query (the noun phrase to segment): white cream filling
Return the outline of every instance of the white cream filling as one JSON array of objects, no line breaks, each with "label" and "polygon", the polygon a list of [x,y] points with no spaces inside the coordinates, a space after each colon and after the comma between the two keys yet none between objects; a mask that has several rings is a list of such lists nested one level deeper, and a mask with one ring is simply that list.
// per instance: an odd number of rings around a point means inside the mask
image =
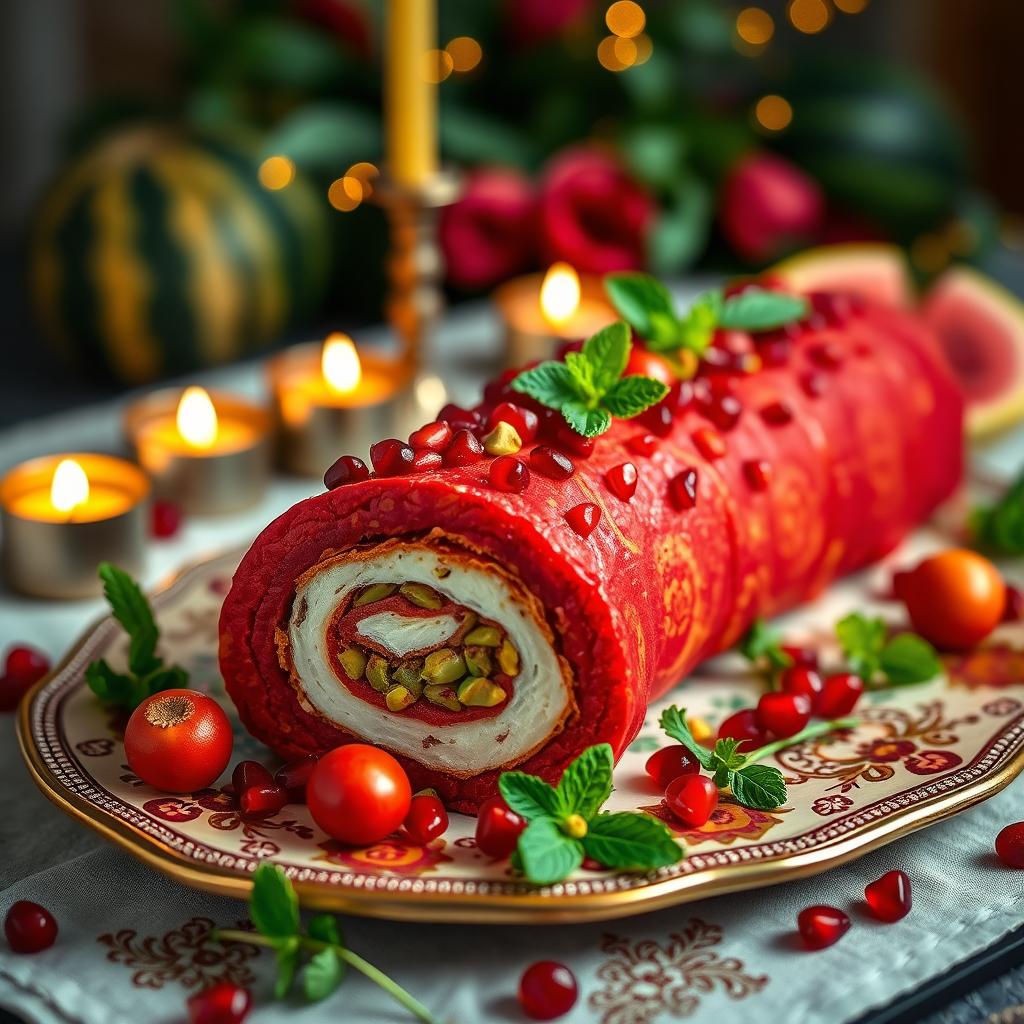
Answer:
[{"label": "white cream filling", "polygon": [[403,616],[393,611],[388,611],[365,617],[357,624],[356,631],[360,636],[383,647],[396,657],[403,657],[411,652],[444,645],[458,630],[460,623],[452,615],[442,615],[430,617],[415,617]]},{"label": "white cream filling", "polygon": [[[293,667],[310,706],[340,727],[369,742],[406,755],[428,767],[468,776],[518,761],[544,742],[566,713],[570,700],[555,651],[521,599],[503,577],[419,546],[386,548],[376,557],[336,563],[316,573],[297,590],[288,631]],[[444,724],[430,724],[401,713],[389,713],[359,698],[341,682],[328,661],[326,632],[335,611],[348,593],[373,583],[423,582],[485,618],[501,623],[520,656],[520,671],[515,678],[512,697],[493,717],[461,723],[457,712]]]}]

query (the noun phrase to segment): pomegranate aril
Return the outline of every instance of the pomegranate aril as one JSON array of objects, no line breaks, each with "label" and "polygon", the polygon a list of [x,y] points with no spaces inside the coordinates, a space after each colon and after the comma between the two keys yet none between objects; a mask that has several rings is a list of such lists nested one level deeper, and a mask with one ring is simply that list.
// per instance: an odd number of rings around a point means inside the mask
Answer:
[{"label": "pomegranate aril", "polygon": [[742,752],[749,752],[767,743],[767,738],[759,723],[755,710],[749,708],[738,711],[723,721],[720,726],[717,734],[717,738],[732,738],[738,741],[738,750]]},{"label": "pomegranate aril", "polygon": [[176,535],[180,530],[183,520],[183,515],[180,507],[172,502],[164,500],[155,500],[152,505],[150,519],[150,525],[152,536],[159,539],[167,539]]},{"label": "pomegranate aril", "polygon": [[5,674],[8,678],[27,687],[33,685],[45,676],[50,671],[50,662],[46,655],[32,647],[25,645],[18,645],[9,649],[5,663]]},{"label": "pomegranate aril", "polygon": [[497,859],[507,858],[515,848],[520,834],[526,828],[526,821],[510,809],[499,795],[484,802],[479,809],[475,832],[476,845],[485,855]]},{"label": "pomegranate aril", "polygon": [[453,432],[462,429],[468,429],[475,430],[482,425],[481,417],[473,410],[468,410],[453,404],[448,404],[442,409],[437,418],[441,421],[446,422]]},{"label": "pomegranate aril", "polygon": [[317,756],[310,754],[303,758],[285,764],[276,771],[273,778],[274,783],[287,790],[289,802],[298,803],[304,803],[306,798],[306,785],[318,761]]},{"label": "pomegranate aril", "polygon": [[803,391],[810,397],[814,398],[822,396],[826,390],[825,377],[819,372],[815,371],[811,371],[801,375],[800,380],[800,384]]},{"label": "pomegranate aril", "polygon": [[673,504],[677,510],[684,511],[695,507],[698,494],[698,474],[695,468],[686,468],[669,481],[669,494]]},{"label": "pomegranate aril", "polygon": [[770,692],[762,695],[757,706],[757,721],[761,730],[778,738],[787,738],[796,734],[808,724],[812,710],[812,699],[805,694],[788,692]]},{"label": "pomegranate aril", "polygon": [[635,493],[638,483],[638,471],[632,463],[627,462],[612,467],[605,475],[605,481],[608,488],[616,497],[623,501],[630,501]]},{"label": "pomegranate aril", "polygon": [[410,445],[397,439],[391,438],[377,442],[371,446],[370,451],[371,462],[376,472],[381,476],[391,476],[402,475],[409,472],[413,467],[415,453]]},{"label": "pomegranate aril", "polygon": [[780,648],[791,660],[794,667],[808,668],[817,670],[818,665],[818,655],[816,650],[809,647],[797,645],[784,645]]},{"label": "pomegranate aril", "polygon": [[537,436],[539,421],[537,414],[531,410],[510,402],[502,402],[492,410],[488,419],[488,427],[493,430],[499,422],[506,422],[514,428],[524,444],[530,443]]},{"label": "pomegranate aril", "polygon": [[251,760],[243,760],[234,767],[231,778],[234,791],[239,798],[244,791],[255,786],[269,786],[274,784],[274,778],[266,767],[258,762]]},{"label": "pomegranate aril", "polygon": [[715,393],[704,410],[707,417],[721,430],[728,431],[736,426],[741,416],[742,406],[738,398],[730,393]]},{"label": "pomegranate aril", "polygon": [[574,474],[575,467],[572,461],[563,453],[553,448],[546,446],[537,446],[530,452],[530,464],[532,469],[542,475],[555,480],[565,480]]},{"label": "pomegranate aril", "polygon": [[252,1005],[251,995],[248,990],[229,981],[222,980],[190,996],[187,1002],[190,1024],[241,1024],[249,1013]]},{"label": "pomegranate aril", "polygon": [[817,671],[804,665],[795,664],[782,672],[779,681],[781,690],[785,693],[804,695],[811,703],[812,713],[817,711],[818,704],[824,685],[822,678]]},{"label": "pomegranate aril", "polygon": [[1024,619],[1024,594],[1017,588],[1011,585],[1006,585],[1005,592],[1005,601],[1003,617],[1003,622],[1017,622]]},{"label": "pomegranate aril", "polygon": [[649,431],[659,437],[665,438],[671,433],[674,423],[673,412],[668,403],[668,397],[652,407],[646,410],[638,417],[638,421]]},{"label": "pomegranate aril", "polygon": [[404,829],[415,844],[425,846],[443,834],[448,829],[449,821],[445,807],[435,795],[423,793],[413,796],[409,811],[403,824]]},{"label": "pomegranate aril", "polygon": [[583,502],[568,510],[564,517],[571,528],[580,536],[585,539],[592,533],[598,524],[601,517],[601,510],[595,503]]},{"label": "pomegranate aril", "polygon": [[555,428],[553,437],[555,447],[583,459],[589,458],[593,454],[595,439],[580,434],[563,421]]},{"label": "pomegranate aril", "polygon": [[445,466],[456,467],[468,465],[480,460],[483,456],[484,452],[482,443],[470,429],[460,429],[455,434],[449,446],[444,453],[443,460]]},{"label": "pomegranate aril", "polygon": [[413,469],[421,471],[440,468],[443,464],[443,458],[441,453],[429,450],[416,451],[413,461]]},{"label": "pomegranate aril", "polygon": [[825,292],[812,292],[808,297],[813,311],[829,326],[837,326],[846,322],[852,314],[853,310],[849,296],[843,293]]},{"label": "pomegranate aril", "polygon": [[792,343],[784,338],[773,338],[758,345],[758,351],[764,367],[771,368],[776,368],[784,366],[788,363],[792,352]]},{"label": "pomegranate aril", "polygon": [[705,824],[717,805],[719,797],[718,788],[713,779],[699,774],[688,774],[677,777],[669,783],[665,791],[665,801],[672,814],[686,827],[699,828]]},{"label": "pomegranate aril", "polygon": [[761,418],[767,424],[773,426],[781,426],[787,424],[793,420],[793,413],[790,407],[783,400],[778,400],[767,404],[760,411]]},{"label": "pomegranate aril", "polygon": [[332,490],[340,486],[369,479],[370,471],[362,459],[351,455],[343,455],[325,472],[324,483],[327,490]]},{"label": "pomegranate aril", "polygon": [[669,393],[663,401],[672,412],[681,413],[694,403],[695,395],[695,390],[692,380],[679,380],[671,385]]},{"label": "pomegranate aril", "polygon": [[552,961],[540,961],[529,966],[521,977],[518,992],[519,1002],[525,1014],[533,1020],[544,1021],[553,1020],[569,1012],[577,1001],[578,987],[575,977],[569,968],[560,963]]},{"label": "pomegranate aril", "polygon": [[771,466],[766,460],[760,459],[746,460],[742,467],[743,473],[749,487],[754,491],[761,492],[767,489],[771,480]]},{"label": "pomegranate aril", "polygon": [[817,704],[817,714],[824,719],[842,718],[852,712],[864,691],[864,681],[854,673],[840,673],[826,677]]},{"label": "pomegranate aril", "polygon": [[520,493],[526,489],[530,480],[530,470],[524,461],[511,455],[504,455],[494,459],[489,466],[488,475],[491,485],[500,491],[508,493]]},{"label": "pomegranate aril", "polygon": [[1005,826],[999,833],[995,841],[995,851],[1000,860],[1009,867],[1018,868],[1024,868],[1024,822],[1018,822]]},{"label": "pomegranate aril", "polygon": [[842,349],[836,342],[819,342],[808,347],[807,352],[809,359],[820,368],[827,370],[834,370],[841,366],[843,359]]},{"label": "pomegranate aril", "polygon": [[260,784],[254,785],[242,791],[239,802],[242,817],[265,817],[279,812],[288,802],[288,791],[283,787],[273,783],[267,785]]},{"label": "pomegranate aril", "polygon": [[726,442],[718,431],[710,427],[703,427],[693,431],[692,440],[695,446],[702,456],[709,461],[714,461],[724,456],[727,451]]},{"label": "pomegranate aril", "polygon": [[663,790],[671,782],[680,776],[699,772],[700,764],[689,750],[681,744],[673,744],[655,751],[648,759],[645,765],[646,772],[659,786]]},{"label": "pomegranate aril", "polygon": [[806,908],[799,913],[797,921],[799,932],[803,941],[808,948],[816,950],[825,948],[834,944],[849,930],[851,922],[847,914],[836,908],[823,905],[815,905]]},{"label": "pomegranate aril", "polygon": [[865,898],[873,916],[883,921],[891,923],[900,920],[910,912],[912,904],[911,884],[908,876],[902,870],[891,870],[865,887]]},{"label": "pomegranate aril", "polygon": [[451,440],[453,432],[449,423],[441,420],[437,420],[427,424],[412,432],[409,436],[409,443],[415,450],[420,451],[428,450],[440,453],[447,447]]},{"label": "pomegranate aril", "polygon": [[648,433],[633,435],[626,443],[626,446],[632,453],[642,457],[649,457],[657,450],[658,444],[658,438],[653,435]]},{"label": "pomegranate aril", "polygon": [[6,939],[12,951],[21,954],[30,954],[39,952],[53,945],[56,939],[58,930],[57,922],[51,913],[39,904],[25,900],[19,900],[11,905],[5,917],[4,928]]}]

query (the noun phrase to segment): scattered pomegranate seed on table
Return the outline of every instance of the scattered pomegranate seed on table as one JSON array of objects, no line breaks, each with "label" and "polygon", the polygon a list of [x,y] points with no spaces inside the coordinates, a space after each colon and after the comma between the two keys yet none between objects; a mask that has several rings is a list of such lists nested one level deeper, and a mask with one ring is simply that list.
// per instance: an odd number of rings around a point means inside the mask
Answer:
[{"label": "scattered pomegranate seed on table", "polygon": [[491,485],[500,491],[508,493],[522,493],[530,483],[530,469],[523,460],[511,455],[502,455],[492,461],[488,469],[488,475]]},{"label": "scattered pomegranate seed on table", "polygon": [[656,751],[646,760],[645,771],[663,790],[675,779],[683,775],[698,773],[701,766],[689,749],[681,744],[672,744]]},{"label": "scattered pomegranate seed on table", "polygon": [[738,711],[724,720],[719,727],[717,738],[733,738],[739,742],[738,751],[747,752],[767,743],[767,738],[759,723],[755,710],[749,708]]},{"label": "scattered pomegranate seed on table", "polygon": [[370,471],[362,459],[351,455],[343,455],[326,472],[324,478],[325,487],[329,490],[348,484],[369,479]]},{"label": "scattered pomegranate seed on table", "polygon": [[394,476],[406,474],[413,468],[415,453],[411,446],[397,439],[389,438],[377,442],[371,446],[370,451],[371,462],[376,472],[381,476]]},{"label": "scattered pomegranate seed on table", "polygon": [[190,1024],[240,1024],[250,1012],[252,1001],[249,991],[228,981],[221,981],[189,997],[187,1004]]},{"label": "scattered pomegranate seed on table", "polygon": [[528,967],[521,977],[518,993],[519,1002],[526,1015],[534,1020],[544,1021],[553,1020],[566,1014],[575,1004],[578,997],[578,985],[572,971],[563,964],[553,961],[539,961]]},{"label": "scattered pomegranate seed on table", "polygon": [[817,713],[821,718],[832,719],[844,717],[852,712],[864,691],[864,681],[854,673],[839,673],[826,677],[823,688],[817,702]]},{"label": "scattered pomegranate seed on table", "polygon": [[665,791],[665,801],[674,816],[687,826],[693,828],[701,827],[706,823],[717,805],[719,798],[718,787],[711,777],[698,774],[688,774],[677,777],[669,783]]},{"label": "scattered pomegranate seed on table", "polygon": [[477,436],[469,429],[460,429],[455,434],[443,456],[444,466],[459,467],[474,463],[483,458],[484,452],[483,445]]},{"label": "scattered pomegranate seed on table", "polygon": [[0,678],[0,711],[13,711],[30,688],[50,671],[50,660],[39,651],[26,645],[17,645],[9,649],[6,659],[4,673]]},{"label": "scattered pomegranate seed on table", "polygon": [[1009,867],[1018,868],[1024,868],[1024,822],[1018,822],[1005,826],[999,833],[995,842],[995,851],[1000,860]]},{"label": "scattered pomegranate seed on table", "polygon": [[183,515],[179,506],[166,500],[157,500],[152,503],[151,514],[151,532],[154,537],[160,539],[167,539],[176,535],[180,530],[183,520]]},{"label": "scattered pomegranate seed on table", "polygon": [[601,510],[595,503],[583,502],[568,510],[564,517],[571,528],[580,536],[585,539],[592,533],[599,523],[601,516]]},{"label": "scattered pomegranate seed on table", "polygon": [[873,916],[883,921],[891,923],[900,920],[910,912],[912,904],[911,884],[908,876],[902,870],[891,870],[865,887],[865,898]]},{"label": "scattered pomegranate seed on table", "polygon": [[756,711],[757,722],[762,731],[780,739],[791,737],[804,728],[810,720],[812,709],[812,699],[805,694],[790,692],[769,692],[760,697]]},{"label": "scattered pomegranate seed on table", "polygon": [[245,790],[253,786],[274,784],[274,780],[270,772],[264,765],[252,760],[244,760],[237,763],[232,771],[232,785],[239,798]]},{"label": "scattered pomegranate seed on table", "polygon": [[532,469],[542,475],[555,480],[566,480],[575,473],[575,467],[572,461],[563,453],[551,447],[545,446],[537,446],[530,453],[530,464]]},{"label": "scattered pomegranate seed on table", "polygon": [[520,834],[526,827],[526,821],[511,810],[499,795],[484,802],[479,809],[475,832],[476,845],[484,854],[495,859],[506,859],[515,848]]},{"label": "scattered pomegranate seed on table", "polygon": [[295,803],[304,803],[306,799],[306,786],[311,775],[319,760],[316,755],[309,754],[305,757],[281,766],[275,773],[273,777],[274,782],[288,791],[289,801]]},{"label": "scattered pomegranate seed on table", "polygon": [[240,808],[243,818],[261,818],[270,816],[281,811],[288,802],[288,793],[286,789],[271,782],[270,784],[253,785],[243,791],[240,796]]},{"label": "scattered pomegranate seed on table", "polygon": [[798,667],[818,669],[818,657],[817,653],[813,648],[797,645],[782,645],[781,649],[792,661],[794,667]]},{"label": "scattered pomegranate seed on table", "polygon": [[34,901],[20,900],[12,904],[5,917],[4,928],[6,939],[12,951],[21,954],[33,954],[48,948],[54,944],[58,931],[57,922],[50,912]]},{"label": "scattered pomegranate seed on table", "polygon": [[833,945],[850,929],[851,921],[847,914],[836,908],[824,905],[815,905],[806,908],[799,913],[797,921],[799,932],[804,943],[809,949],[818,950]]},{"label": "scattered pomegranate seed on table", "polygon": [[819,699],[824,687],[824,683],[819,673],[812,668],[801,665],[796,664],[783,671],[779,678],[780,689],[785,693],[802,695],[810,699],[812,713],[816,712]]},{"label": "scattered pomegranate seed on table", "polygon": [[635,493],[638,483],[638,472],[635,466],[629,462],[625,462],[611,468],[605,475],[605,481],[610,491],[618,498],[623,501],[630,501]]},{"label": "scattered pomegranate seed on table", "polygon": [[413,796],[408,813],[404,822],[404,829],[414,843],[424,846],[444,834],[448,827],[449,821],[445,807],[437,796],[430,793],[420,793]]}]

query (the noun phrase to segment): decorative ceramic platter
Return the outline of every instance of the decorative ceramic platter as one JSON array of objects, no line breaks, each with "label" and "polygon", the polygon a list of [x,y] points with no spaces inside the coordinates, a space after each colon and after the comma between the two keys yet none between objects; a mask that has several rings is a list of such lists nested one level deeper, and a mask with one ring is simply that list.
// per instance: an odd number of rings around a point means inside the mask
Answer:
[{"label": "decorative ceramic platter", "polygon": [[[423,848],[396,835],[364,849],[350,849],[330,840],[314,826],[305,806],[291,805],[267,820],[245,821],[238,814],[227,776],[216,787],[184,797],[162,795],[135,778],[126,764],[122,742],[123,718],[102,709],[84,683],[84,667],[96,657],[125,658],[126,642],[116,623],[107,618],[88,632],[56,671],[22,705],[18,731],[23,753],[39,786],[57,805],[160,870],[193,887],[244,898],[251,873],[262,858],[272,858],[288,870],[305,905],[396,919],[557,922],[617,917],[732,891],[757,887],[819,872],[944,818],[996,793],[1024,769],[1024,628],[1005,625],[978,652],[946,659],[947,676],[927,685],[874,692],[860,703],[861,726],[843,738],[828,737],[784,750],[775,757],[789,784],[788,805],[769,813],[749,810],[724,800],[704,827],[679,832],[689,852],[681,863],[648,875],[582,870],[564,883],[538,890],[515,879],[506,862],[493,862],[474,847],[473,819],[455,814],[447,835]],[[230,709],[217,668],[217,617],[239,552],[188,569],[154,599],[165,657],[188,668],[195,688],[211,693]],[[642,770],[646,759],[664,740],[656,726],[661,707],[676,702],[715,726],[735,709],[755,703],[762,686],[733,654],[712,661],[650,709],[645,725],[616,770],[611,809],[644,809],[661,816],[661,797]],[[783,620],[787,640],[827,646],[835,620],[851,608],[891,615],[896,610],[869,597],[885,590],[893,564],[907,563],[929,549],[949,544],[935,531],[922,531],[884,566],[838,584],[813,606]],[[236,725],[235,761],[246,756],[272,763],[272,756]]]}]

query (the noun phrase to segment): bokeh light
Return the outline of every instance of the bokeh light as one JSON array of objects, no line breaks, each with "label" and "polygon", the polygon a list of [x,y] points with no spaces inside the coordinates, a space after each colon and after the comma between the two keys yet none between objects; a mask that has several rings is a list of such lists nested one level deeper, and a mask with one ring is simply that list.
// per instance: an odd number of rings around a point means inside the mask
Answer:
[{"label": "bokeh light", "polygon": [[345,178],[352,178],[361,185],[361,199],[368,199],[373,193],[373,180],[380,174],[377,166],[371,162],[361,161],[350,166],[341,180]]},{"label": "bokeh light", "polygon": [[600,64],[607,70],[615,72],[621,72],[627,67],[618,57],[616,51],[616,43],[620,41],[620,37],[610,35],[601,40],[597,48],[597,57]]},{"label": "bokeh light", "polygon": [[790,0],[787,11],[790,22],[797,30],[806,34],[815,34],[825,29],[829,23],[831,15],[830,9],[823,0]]},{"label": "bokeh light", "polygon": [[782,131],[791,123],[793,114],[791,105],[784,97],[774,94],[769,94],[760,98],[754,107],[754,116],[758,125],[767,131],[774,132]]},{"label": "bokeh light", "polygon": [[642,32],[646,23],[646,18],[643,9],[633,0],[617,0],[608,7],[605,17],[606,24],[610,32],[617,36],[625,38],[633,38]]},{"label": "bokeh light", "polygon": [[635,37],[636,50],[635,65],[640,65],[649,60],[653,52],[653,41],[649,35],[642,32],[639,36]]},{"label": "bokeh light", "polygon": [[615,57],[623,69],[633,66],[637,62],[638,48],[636,42],[632,37],[614,37],[613,49]]},{"label": "bokeh light", "polygon": [[482,49],[478,41],[468,36],[459,36],[450,40],[445,49],[451,59],[453,70],[458,73],[463,73],[473,70],[480,62],[482,58]]},{"label": "bokeh light", "polygon": [[347,174],[332,182],[328,189],[328,200],[332,207],[341,212],[350,212],[359,206],[364,196],[364,190],[362,182],[353,176]]},{"label": "bokeh light", "polygon": [[289,158],[279,155],[275,155],[267,158],[262,162],[258,170],[258,179],[263,187],[269,190],[279,190],[288,186],[293,180],[295,176],[295,165]]},{"label": "bokeh light", "polygon": [[835,7],[840,11],[847,14],[854,14],[861,13],[867,6],[869,0],[833,0]]},{"label": "bokeh light", "polygon": [[436,84],[444,81],[450,76],[453,70],[453,59],[447,50],[441,50],[433,49],[426,52],[425,68],[424,75],[427,81]]},{"label": "bokeh light", "polygon": [[742,10],[737,17],[735,27],[737,36],[745,43],[754,46],[762,46],[770,40],[774,33],[774,20],[768,12],[760,8],[754,7],[749,7]]}]

